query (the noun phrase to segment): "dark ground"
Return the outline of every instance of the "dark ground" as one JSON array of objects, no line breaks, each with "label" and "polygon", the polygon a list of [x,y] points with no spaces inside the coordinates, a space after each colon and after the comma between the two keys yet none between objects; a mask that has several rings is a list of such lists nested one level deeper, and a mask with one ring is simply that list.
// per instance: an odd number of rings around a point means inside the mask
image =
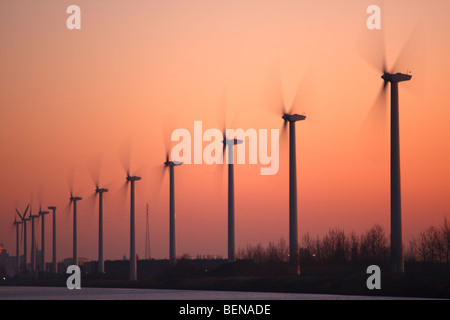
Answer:
[{"label": "dark ground", "polygon": [[[140,288],[241,291],[335,294],[346,295],[384,296],[438,298],[450,298],[450,274],[446,272],[405,272],[405,274],[381,273],[381,289],[369,290],[365,284],[370,274],[366,274],[365,267],[356,272],[354,268],[344,268],[332,273],[305,268],[300,276],[286,274],[285,270],[279,266],[272,268],[255,268],[255,265],[242,262],[231,264],[218,261],[205,264],[193,261],[181,261],[174,267],[169,267],[168,262],[164,261],[151,261],[138,263],[138,281],[133,282],[127,279],[128,261],[112,261],[105,263],[106,274],[98,274],[82,269],[81,283],[83,287],[127,287]],[[25,275],[17,277],[2,279],[0,285],[53,286],[66,286],[66,281],[69,275],[63,274],[56,275],[41,273],[37,276]]]}]

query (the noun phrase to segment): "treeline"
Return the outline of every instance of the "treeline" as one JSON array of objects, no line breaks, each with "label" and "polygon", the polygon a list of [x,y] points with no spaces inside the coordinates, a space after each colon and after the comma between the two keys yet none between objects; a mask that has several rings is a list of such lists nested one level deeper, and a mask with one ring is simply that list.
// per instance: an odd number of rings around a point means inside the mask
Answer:
[{"label": "treeline", "polygon": [[[317,273],[324,272],[358,271],[362,266],[373,264],[389,269],[390,263],[390,237],[380,225],[376,224],[368,230],[360,234],[354,232],[348,233],[338,228],[330,229],[327,234],[319,238],[319,236],[314,237],[307,233],[301,239],[299,252],[302,271]],[[424,271],[424,267],[429,267],[430,265],[439,266],[439,270],[450,272],[450,226],[445,218],[443,222],[439,227],[431,226],[413,238],[404,248],[405,260],[405,269],[409,265],[411,270],[419,268]],[[282,239],[277,242],[269,242],[266,247],[261,244],[249,245],[245,248],[240,248],[237,252],[237,258],[241,260],[250,261],[255,264],[267,265],[266,271],[271,272],[275,266],[279,266],[288,262],[289,258],[289,251],[287,241]]]},{"label": "treeline", "polygon": [[445,217],[443,222],[439,227],[431,226],[426,229],[417,236],[414,236],[410,242],[406,257],[410,261],[418,261],[430,264],[444,264],[449,271],[450,263],[450,225]]}]

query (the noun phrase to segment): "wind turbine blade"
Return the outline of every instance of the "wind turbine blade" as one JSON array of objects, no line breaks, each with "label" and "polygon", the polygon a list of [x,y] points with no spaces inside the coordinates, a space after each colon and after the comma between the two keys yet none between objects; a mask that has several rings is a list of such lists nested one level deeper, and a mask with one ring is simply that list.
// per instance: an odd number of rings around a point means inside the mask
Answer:
[{"label": "wind turbine blade", "polygon": [[227,105],[226,101],[227,93],[227,87],[225,87],[222,92],[219,102],[218,111],[218,119],[219,127],[222,128],[222,139],[223,143],[222,154],[222,158],[223,158],[226,145],[225,146],[226,136],[227,116]]},{"label": "wind turbine blade", "polygon": [[25,218],[27,213],[30,206],[30,204],[28,204],[26,209],[23,215],[23,218]]},{"label": "wind turbine blade", "polygon": [[316,104],[314,100],[315,95],[314,84],[312,69],[308,68],[303,77],[298,87],[297,91],[290,109],[288,112],[289,114],[298,113],[309,113],[310,110],[314,110],[314,107]]},{"label": "wind turbine blade", "polygon": [[225,151],[227,146],[227,142],[226,131],[225,126],[222,131],[222,143],[223,145],[221,150],[222,154],[221,153],[222,164],[224,164],[226,163],[224,159],[225,155]]},{"label": "wind turbine blade", "polygon": [[280,67],[279,62],[275,62],[271,67],[267,78],[263,84],[262,89],[262,95],[260,104],[262,109],[277,115],[281,115],[287,113],[287,111],[284,102],[282,86],[281,75]]},{"label": "wind turbine blade", "polygon": [[119,148],[118,153],[119,158],[124,169],[128,177],[130,174],[131,152],[132,148],[132,138],[131,136],[129,137],[123,141]]},{"label": "wind turbine blade", "polygon": [[44,184],[43,186],[42,184],[38,186],[37,196],[38,198],[39,211],[41,211],[42,203],[44,195]]},{"label": "wind turbine blade", "polygon": [[284,120],[284,122],[283,126],[281,130],[280,138],[278,139],[282,140],[286,139],[288,130],[287,125],[288,125],[288,121],[286,120]]},{"label": "wind turbine blade", "polygon": [[125,181],[116,192],[118,198],[119,196],[121,199],[125,199],[127,197],[128,191],[128,181]]},{"label": "wind turbine blade", "polygon": [[120,211],[125,211],[129,210],[129,204],[128,199],[129,201],[129,194],[128,196],[129,190],[129,185],[128,181],[124,181],[117,190],[112,196],[111,198],[116,199],[117,203],[117,209]]},{"label": "wind turbine blade", "polygon": [[98,216],[98,210],[96,210],[97,206],[96,205],[97,194],[98,193],[94,192],[87,197],[85,202],[85,209],[82,210],[85,211],[89,212],[89,213],[86,220],[87,220],[90,225],[93,221],[93,217],[95,216]]},{"label": "wind turbine blade", "polygon": [[74,167],[73,167],[69,169],[68,173],[66,179],[67,177],[67,182],[69,190],[72,196],[74,185]]},{"label": "wind turbine blade", "polygon": [[369,157],[373,159],[379,159],[382,151],[386,149],[388,143],[387,136],[388,138],[387,122],[388,118],[387,97],[387,87],[384,82],[375,101],[371,107],[367,116],[360,130],[359,136],[359,143]]},{"label": "wind turbine blade", "polygon": [[71,200],[67,203],[66,204],[63,210],[65,213],[69,213],[70,215],[71,211],[71,206],[72,202]]},{"label": "wind turbine blade", "polygon": [[148,169],[148,165],[145,161],[143,164],[139,166],[135,171],[134,169],[134,175],[141,176],[139,177],[145,176]]},{"label": "wind turbine blade", "polygon": [[163,182],[166,175],[167,168],[165,165],[161,165],[154,169],[155,174],[154,175],[154,179],[156,183],[156,193],[159,199],[159,197],[160,193],[162,189]]},{"label": "wind turbine blade", "polygon": [[22,221],[24,218],[23,216],[22,218],[22,216],[18,210],[16,209],[17,214],[18,214]]},{"label": "wind turbine blade", "polygon": [[98,187],[100,182],[100,174],[102,162],[102,155],[99,153],[95,155],[88,159],[87,167],[92,180],[96,187]]},{"label": "wind turbine blade", "polygon": [[368,30],[366,27],[358,42],[357,46],[357,50],[362,58],[374,68],[377,72],[381,72],[384,74],[387,70],[386,54],[385,43],[385,38],[384,27],[378,30]]},{"label": "wind turbine blade", "polygon": [[420,98],[423,96],[426,82],[427,72],[427,49],[425,31],[423,25],[419,23],[415,27],[410,34],[407,40],[403,46],[396,60],[393,68],[393,72],[399,72],[407,74],[412,74],[413,78],[410,80],[401,85],[406,88],[416,96]]},{"label": "wind turbine blade", "polygon": [[409,70],[414,70],[414,67],[418,67],[424,64],[425,48],[425,41],[424,32],[422,24],[417,24],[408,37],[399,54],[394,64],[393,69],[393,73],[400,72],[405,73]]},{"label": "wind turbine blade", "polygon": [[176,116],[170,113],[164,117],[164,118],[162,122],[162,133],[165,153],[166,161],[169,161],[172,147],[172,133],[174,129],[179,127],[177,124]]},{"label": "wind turbine blade", "polygon": [[16,230],[16,225],[14,224],[18,221],[16,219],[15,222],[10,225],[10,229],[9,236],[10,237],[13,235],[15,230]]},{"label": "wind turbine blade", "polygon": [[224,87],[220,96],[218,106],[218,114],[217,112],[219,127],[225,128],[226,127],[227,113],[227,102],[228,88]]}]

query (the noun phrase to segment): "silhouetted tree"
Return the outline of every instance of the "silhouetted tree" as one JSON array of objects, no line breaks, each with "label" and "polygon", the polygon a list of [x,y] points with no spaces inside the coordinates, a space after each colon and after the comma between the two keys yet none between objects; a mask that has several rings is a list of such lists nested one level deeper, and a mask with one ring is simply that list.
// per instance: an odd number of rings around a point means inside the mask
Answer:
[{"label": "silhouetted tree", "polygon": [[360,246],[361,258],[363,261],[367,261],[372,263],[381,262],[385,262],[388,258],[389,255],[388,242],[387,238],[383,229],[380,225],[376,224],[364,234],[361,237],[361,242]]},{"label": "silhouetted tree", "polygon": [[414,235],[410,241],[407,255],[407,259],[411,261],[417,261],[432,265],[437,263],[440,264],[444,263],[448,270],[449,269],[450,259],[450,227],[446,218],[445,219],[440,227],[431,226],[419,233],[417,237]]},{"label": "silhouetted tree", "polygon": [[353,262],[357,262],[360,257],[360,237],[358,237],[353,231],[350,236],[350,260]]},{"label": "silhouetted tree", "polygon": [[448,223],[447,219],[445,216],[444,221],[442,227],[442,232],[444,248],[444,254],[447,270],[449,270],[450,264],[450,227]]},{"label": "silhouetted tree", "polygon": [[348,261],[350,254],[350,244],[346,236],[344,231],[337,228],[329,230],[328,235],[325,235],[322,241],[321,250],[320,248],[321,254],[320,259],[330,262],[335,262],[342,263]]},{"label": "silhouetted tree", "polygon": [[245,260],[249,260],[255,263],[263,263],[272,262],[270,263],[279,262],[283,262],[287,261],[288,257],[288,248],[286,242],[283,238],[276,244],[270,241],[266,249],[260,242],[256,246],[249,245],[244,249],[239,249],[236,256],[238,259]]}]

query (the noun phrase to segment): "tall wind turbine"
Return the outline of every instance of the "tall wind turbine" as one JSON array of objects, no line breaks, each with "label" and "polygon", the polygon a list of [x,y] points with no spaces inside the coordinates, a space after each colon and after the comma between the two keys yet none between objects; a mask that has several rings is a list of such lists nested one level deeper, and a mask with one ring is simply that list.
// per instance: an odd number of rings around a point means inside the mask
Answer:
[{"label": "tall wind turbine", "polygon": [[16,273],[17,275],[20,274],[20,250],[19,232],[19,225],[23,223],[22,221],[17,221],[16,217],[15,216],[14,223],[14,224],[16,228]]},{"label": "tall wind turbine", "polygon": [[74,168],[72,168],[69,172],[67,177],[68,179],[68,185],[70,190],[69,207],[69,209],[71,204],[73,208],[73,247],[72,264],[77,265],[78,265],[78,258],[77,235],[77,202],[83,199],[82,197],[76,196],[73,195],[74,185]]},{"label": "tall wind turbine", "polygon": [[141,180],[141,177],[137,176],[130,176],[128,173],[125,181],[130,182],[130,188],[131,192],[130,197],[130,280],[132,281],[137,280],[137,263],[136,259],[135,236],[135,181]]},{"label": "tall wind turbine", "polygon": [[169,156],[167,152],[166,156],[166,160],[164,163],[165,167],[169,167],[170,181],[170,188],[169,190],[170,194],[169,207],[170,205],[169,218],[169,231],[170,235],[169,246],[169,260],[172,265],[176,265],[176,242],[175,221],[176,217],[175,212],[175,185],[174,168],[182,164],[182,162],[176,161],[169,161]]},{"label": "tall wind turbine", "polygon": [[[165,121],[163,128],[163,139],[165,151],[165,159],[164,166],[160,172],[159,181],[159,185],[161,185],[165,175],[166,169],[169,168],[169,261],[172,266],[176,264],[176,225],[175,202],[175,167],[184,164],[180,161],[174,160],[170,160],[169,155],[171,151],[171,147],[170,132],[169,128],[173,126],[174,120],[172,115],[169,121],[169,116]],[[162,168],[158,168],[159,171]]]},{"label": "tall wind turbine", "polygon": [[391,266],[393,272],[402,273],[404,272],[404,263],[402,237],[401,206],[401,190],[400,167],[399,133],[399,109],[398,86],[398,82],[409,81],[412,76],[410,75],[398,73],[392,74],[384,72],[382,79],[386,82],[391,82],[391,136],[390,140],[391,144],[390,158],[391,168],[391,176],[390,178],[391,184]]},{"label": "tall wind turbine", "polygon": [[130,188],[131,192],[130,197],[130,280],[133,281],[137,280],[137,263],[136,258],[135,235],[135,182],[141,180],[142,178],[138,176],[134,175],[135,176],[130,175],[130,167],[131,145],[131,140],[124,142],[119,153],[121,158],[122,164],[126,172],[126,185],[130,184]]},{"label": "tall wind turbine", "polygon": [[98,194],[99,198],[99,228],[98,249],[98,272],[100,273],[104,273],[104,267],[103,246],[103,193],[108,192],[108,189],[104,188],[100,188],[97,186],[95,190],[96,194]]},{"label": "tall wind turbine", "polygon": [[145,251],[145,259],[148,260],[150,259],[151,255],[150,239],[149,226],[149,213],[148,204],[147,202],[146,209],[146,232]]},{"label": "tall wind turbine", "polygon": [[57,272],[57,268],[56,249],[56,208],[55,206],[51,206],[47,208],[50,210],[52,210],[53,220],[53,239],[52,262],[52,272],[56,274]]},{"label": "tall wind turbine", "polygon": [[[391,272],[404,273],[404,263],[402,233],[401,190],[400,157],[399,116],[399,83],[411,80],[412,76],[404,73],[388,71],[384,49],[384,34],[381,32],[377,34],[381,37],[377,41],[377,57],[367,55],[365,56],[382,75],[383,83],[380,93],[375,103],[371,108],[369,118],[382,111],[384,120],[386,116],[386,102],[385,102],[387,86],[390,82],[391,87],[390,134],[390,201],[391,243]],[[413,53],[417,54],[422,44],[418,45],[416,40],[418,29],[416,28],[410,36],[398,57],[392,70],[399,70],[399,63],[405,63],[406,55]],[[413,45],[418,46],[413,49]]]},{"label": "tall wind turbine", "polygon": [[235,262],[235,205],[234,160],[234,146],[242,143],[245,141],[231,137],[227,137],[226,132],[226,88],[222,95],[219,107],[220,111],[219,114],[220,117],[218,121],[222,123],[222,142],[223,146],[222,151],[222,156],[225,157],[225,150],[228,150],[227,156],[228,172],[227,209],[227,234],[228,232],[227,246],[228,262]]},{"label": "tall wind turbine", "polygon": [[41,248],[42,246],[41,253],[42,254],[41,261],[42,271],[45,272],[45,219],[45,215],[49,213],[48,211],[43,211],[40,209],[38,214],[41,216]]},{"label": "tall wind turbine", "polygon": [[308,72],[300,83],[290,108],[286,109],[286,105],[284,101],[281,83],[281,76],[279,68],[276,68],[273,77],[270,81],[271,88],[266,88],[270,96],[263,103],[267,105],[271,111],[280,115],[284,122],[281,136],[284,136],[289,122],[289,261],[292,272],[296,274],[300,274],[299,250],[298,221],[298,207],[296,151],[296,122],[305,120],[307,116],[295,113],[301,108],[305,108],[307,103],[305,97],[311,95],[312,87],[311,74]]},{"label": "tall wind turbine", "polygon": [[227,204],[228,208],[228,262],[235,262],[235,199],[234,176],[234,146],[238,144],[242,144],[244,140],[239,140],[235,138],[229,139],[226,136],[225,130],[223,133],[223,152],[227,146],[228,148],[228,156],[227,160],[228,168],[228,200]]},{"label": "tall wind turbine", "polygon": [[74,205],[73,206],[73,256],[72,263],[76,265],[78,265],[78,261],[77,240],[77,202],[83,199],[81,197],[73,196],[72,192],[71,192],[69,200],[70,200],[70,204]]},{"label": "tall wind turbine", "polygon": [[35,228],[35,224],[34,220],[40,217],[38,216],[40,215],[33,215],[31,212],[31,208],[30,211],[30,216],[32,224],[31,246],[31,271],[34,272],[36,271],[36,247]]},{"label": "tall wind turbine", "polygon": [[298,206],[297,199],[297,180],[296,157],[296,146],[295,123],[306,119],[306,116],[302,115],[285,113],[282,117],[286,127],[286,123],[289,122],[289,244],[290,262],[297,274],[300,274],[298,239],[298,221],[297,210]]},{"label": "tall wind turbine", "polygon": [[26,218],[26,215],[30,206],[30,204],[29,203],[27,207],[22,216],[20,213],[16,208],[16,211],[17,213],[21,219],[22,223],[22,227],[24,240],[24,273],[26,273],[27,269],[27,237],[26,222],[32,219],[30,217]]},{"label": "tall wind turbine", "polygon": [[95,195],[98,195],[99,203],[99,222],[98,245],[98,273],[104,273],[104,266],[103,243],[103,194],[109,191],[108,189],[99,187],[99,183],[100,179],[101,163],[102,160],[101,155],[96,155],[98,156],[93,157],[89,163],[89,169],[91,177],[95,185]]}]

